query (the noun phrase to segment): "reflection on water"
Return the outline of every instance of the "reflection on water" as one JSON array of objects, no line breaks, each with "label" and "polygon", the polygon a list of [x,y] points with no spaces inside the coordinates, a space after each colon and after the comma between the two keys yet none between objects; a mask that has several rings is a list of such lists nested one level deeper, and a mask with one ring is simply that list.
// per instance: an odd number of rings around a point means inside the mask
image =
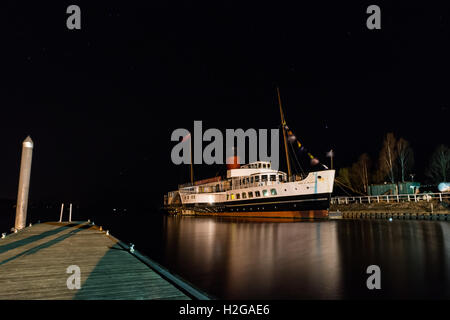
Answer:
[{"label": "reflection on water", "polygon": [[[216,297],[231,299],[334,299],[357,298],[450,298],[450,226],[448,222],[359,220],[351,221],[295,222],[265,221],[248,219],[201,217],[161,217],[164,237],[162,263],[171,270]],[[366,286],[366,267],[372,264],[380,265],[382,290],[368,290]]]}]

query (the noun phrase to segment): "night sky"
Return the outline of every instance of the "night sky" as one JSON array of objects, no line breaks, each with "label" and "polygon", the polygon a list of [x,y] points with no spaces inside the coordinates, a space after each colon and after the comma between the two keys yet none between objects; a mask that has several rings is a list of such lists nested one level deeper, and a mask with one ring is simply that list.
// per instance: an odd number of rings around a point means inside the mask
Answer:
[{"label": "night sky", "polygon": [[[335,149],[335,168],[351,165],[365,151],[376,161],[384,134],[391,131],[410,141],[416,155],[416,173],[420,181],[431,152],[439,143],[449,144],[450,10],[442,5],[405,3],[329,1],[294,1],[290,4],[234,1],[185,2],[149,1],[60,1],[51,4],[47,1],[5,1],[1,8],[2,38],[0,157],[0,198],[16,199],[21,143],[30,134],[35,143],[30,194],[31,200],[54,201],[71,201],[83,204],[93,204],[105,201],[156,207],[162,204],[162,194],[189,180],[189,166],[174,166],[170,160],[172,130],[182,127],[191,130],[194,120],[202,120],[204,128],[278,128],[280,121],[275,88],[280,87],[288,124],[310,151],[326,164],[325,151]],[[382,30],[368,30],[366,9],[371,3],[381,6]],[[68,30],[66,8],[73,3],[81,7],[81,30]],[[195,166],[196,178],[206,178],[224,170],[218,166]]]}]

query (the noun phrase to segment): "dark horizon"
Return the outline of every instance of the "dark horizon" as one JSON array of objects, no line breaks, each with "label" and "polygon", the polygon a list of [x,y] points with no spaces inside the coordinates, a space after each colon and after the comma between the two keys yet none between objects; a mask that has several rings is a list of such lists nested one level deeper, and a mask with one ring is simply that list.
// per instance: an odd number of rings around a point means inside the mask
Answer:
[{"label": "dark horizon", "polygon": [[[19,172],[21,143],[29,134],[35,143],[31,178],[30,201],[70,201],[84,203],[115,202],[144,202],[156,207],[162,204],[162,195],[189,179],[189,166],[175,166],[170,162],[171,132],[177,128],[191,129],[195,120],[202,120],[205,128],[277,128],[280,123],[275,87],[279,85],[288,124],[311,152],[327,165],[326,150],[335,149],[335,168],[350,166],[365,151],[376,162],[384,135],[390,132],[409,141],[414,151],[416,180],[420,182],[432,151],[440,144],[448,144],[449,98],[448,94],[450,13],[446,6],[379,4],[382,12],[382,30],[367,30],[366,25],[368,2],[289,5],[243,5],[236,1],[213,6],[181,2],[177,4],[126,4],[113,0],[104,4],[79,2],[82,13],[82,30],[67,30],[65,10],[71,3],[65,1],[57,4],[7,2],[5,22],[7,27],[2,55],[4,60],[2,93],[4,115],[0,138],[3,153],[0,162],[0,198],[16,199]],[[200,179],[216,174],[220,167],[195,166],[196,177]],[[286,171],[281,149],[281,170]]]}]

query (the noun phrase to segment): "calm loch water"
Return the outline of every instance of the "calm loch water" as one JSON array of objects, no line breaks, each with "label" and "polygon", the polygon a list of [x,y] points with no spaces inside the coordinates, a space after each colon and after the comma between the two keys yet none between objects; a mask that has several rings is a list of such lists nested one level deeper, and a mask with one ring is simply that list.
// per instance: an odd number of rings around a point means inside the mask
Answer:
[{"label": "calm loch water", "polygon": [[[134,243],[137,249],[206,292],[218,298],[229,299],[381,299],[391,298],[450,299],[450,222],[443,221],[369,220],[294,221],[204,217],[173,217],[143,213],[112,214],[106,213],[99,215],[85,213],[84,217],[79,212],[75,220],[95,219],[96,224],[110,230],[113,235],[126,242]],[[381,290],[368,290],[365,283],[370,275],[365,272],[369,265],[378,265],[381,270]],[[39,216],[44,221],[58,219],[58,211],[55,216],[31,215],[36,221]],[[13,219],[8,219],[8,227]],[[2,231],[8,230],[4,225]]]},{"label": "calm loch water", "polygon": [[[450,222],[423,221],[341,220],[317,222],[302,221],[298,222],[262,221],[245,219],[197,217],[175,217],[157,216],[162,233],[156,239],[149,236],[148,241],[159,241],[162,250],[146,249],[148,255],[152,256],[169,269],[216,297],[231,299],[332,299],[367,298],[450,298]],[[374,264],[381,268],[381,290],[367,290],[366,281],[369,276],[366,272],[367,267]]]}]

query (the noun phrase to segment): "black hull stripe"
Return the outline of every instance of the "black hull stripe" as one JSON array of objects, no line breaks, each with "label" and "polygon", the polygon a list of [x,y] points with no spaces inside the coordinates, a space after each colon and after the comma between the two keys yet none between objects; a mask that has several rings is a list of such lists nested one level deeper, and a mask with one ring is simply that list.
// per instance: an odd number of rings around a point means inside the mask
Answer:
[{"label": "black hull stripe", "polygon": [[317,210],[328,210],[330,203],[330,194],[323,194],[306,195],[285,197],[278,197],[258,198],[249,200],[229,202],[227,203],[217,203],[212,205],[203,203],[199,204],[192,203],[183,205],[185,209],[199,210],[207,212],[225,212],[229,211],[234,212],[243,211],[247,212],[256,211],[294,211]]}]

